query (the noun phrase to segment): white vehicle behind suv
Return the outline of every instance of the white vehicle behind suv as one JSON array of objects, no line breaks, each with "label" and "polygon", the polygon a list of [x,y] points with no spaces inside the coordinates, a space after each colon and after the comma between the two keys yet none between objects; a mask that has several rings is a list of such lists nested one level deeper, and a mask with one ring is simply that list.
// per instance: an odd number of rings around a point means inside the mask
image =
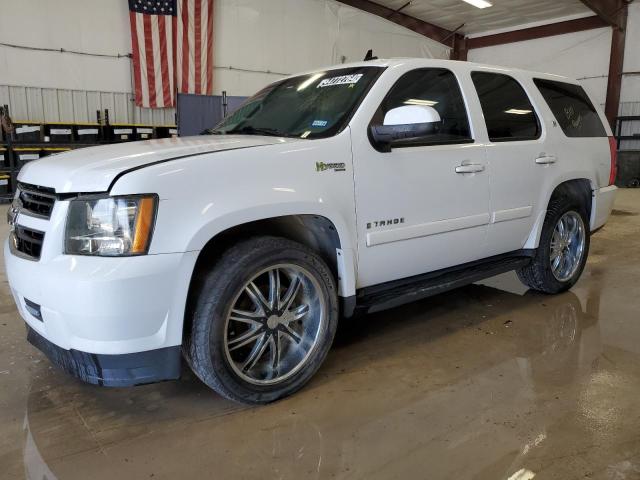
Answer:
[{"label": "white vehicle behind suv", "polygon": [[12,231],[4,249],[8,278],[19,310],[27,324],[28,339],[62,368],[86,381],[101,385],[122,386],[178,378],[182,354],[199,378],[227,398],[248,403],[267,403],[297,391],[311,378],[329,352],[338,320],[362,312],[381,310],[513,269],[533,289],[553,294],[568,289],[579,279],[587,258],[590,234],[606,222],[615,197],[615,146],[604,116],[575,81],[561,77],[462,62],[397,58],[342,65],[286,78],[263,89],[217,126],[199,137],[147,141],[83,149],[28,164],[20,171],[18,191],[9,214]]}]

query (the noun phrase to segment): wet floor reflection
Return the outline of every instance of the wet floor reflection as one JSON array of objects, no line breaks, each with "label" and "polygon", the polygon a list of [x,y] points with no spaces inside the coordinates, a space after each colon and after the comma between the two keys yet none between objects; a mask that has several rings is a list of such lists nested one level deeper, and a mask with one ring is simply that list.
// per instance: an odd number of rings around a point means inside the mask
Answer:
[{"label": "wet floor reflection", "polygon": [[608,428],[623,420],[607,409],[606,392],[619,387],[603,363],[598,295],[588,292],[582,301],[572,292],[550,297],[532,293],[518,294],[513,275],[492,280],[503,286],[474,285],[411,305],[353,320],[341,327],[328,361],[308,387],[293,397],[262,408],[241,407],[212,394],[190,374],[180,381],[129,389],[102,389],[77,382],[61,374],[34,379],[27,402],[23,456],[26,477],[35,479],[106,478],[344,478],[509,478],[521,470],[538,473],[563,471],[551,460],[574,448],[602,441]]}]

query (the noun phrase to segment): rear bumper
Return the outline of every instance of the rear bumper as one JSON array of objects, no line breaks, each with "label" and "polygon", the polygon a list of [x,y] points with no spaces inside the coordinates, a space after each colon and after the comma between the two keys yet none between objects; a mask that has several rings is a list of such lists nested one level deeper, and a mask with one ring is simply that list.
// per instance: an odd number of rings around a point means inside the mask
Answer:
[{"label": "rear bumper", "polygon": [[605,187],[594,191],[591,225],[591,230],[594,231],[603,226],[606,222],[611,213],[617,193],[617,187],[613,185],[611,186]]},{"label": "rear bumper", "polygon": [[74,350],[66,350],[49,341],[27,324],[27,338],[29,342],[45,354],[51,362],[70,374],[88,383],[102,386],[121,387],[151,383],[180,378],[181,352],[180,346],[176,346],[141,352],[115,355],[107,354],[95,354]]}]

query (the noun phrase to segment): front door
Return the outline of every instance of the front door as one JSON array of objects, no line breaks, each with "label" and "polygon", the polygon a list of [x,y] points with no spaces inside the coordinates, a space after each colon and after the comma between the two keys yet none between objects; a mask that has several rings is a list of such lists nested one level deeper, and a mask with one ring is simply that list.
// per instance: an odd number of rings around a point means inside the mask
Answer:
[{"label": "front door", "polygon": [[388,110],[407,105],[422,105],[436,108],[441,120],[436,133],[422,139],[394,144],[390,152],[379,152],[368,140],[354,141],[354,171],[358,240],[358,288],[364,287],[444,268],[483,258],[489,219],[489,173],[486,169],[485,146],[473,142],[465,102],[455,75],[450,71],[440,67],[414,70],[403,75],[392,88],[372,119],[372,124],[381,125]]}]

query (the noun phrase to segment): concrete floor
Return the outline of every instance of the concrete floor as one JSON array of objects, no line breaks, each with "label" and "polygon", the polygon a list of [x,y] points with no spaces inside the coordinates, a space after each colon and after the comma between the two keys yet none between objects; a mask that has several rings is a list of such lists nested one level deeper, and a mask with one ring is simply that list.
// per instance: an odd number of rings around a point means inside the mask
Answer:
[{"label": "concrete floor", "polygon": [[40,353],[26,343],[23,323],[16,311],[2,270],[0,290],[0,477],[41,479],[220,478],[470,479],[533,479],[572,479],[576,478],[633,479],[640,477],[640,190],[622,190],[609,224],[593,237],[588,266],[576,288],[559,296],[545,296],[526,291],[512,273],[394,310],[372,315],[343,326],[325,365],[307,387],[289,399],[261,408],[246,408],[221,399],[186,371],[183,380],[128,389],[104,389],[84,384],[56,370]]}]

